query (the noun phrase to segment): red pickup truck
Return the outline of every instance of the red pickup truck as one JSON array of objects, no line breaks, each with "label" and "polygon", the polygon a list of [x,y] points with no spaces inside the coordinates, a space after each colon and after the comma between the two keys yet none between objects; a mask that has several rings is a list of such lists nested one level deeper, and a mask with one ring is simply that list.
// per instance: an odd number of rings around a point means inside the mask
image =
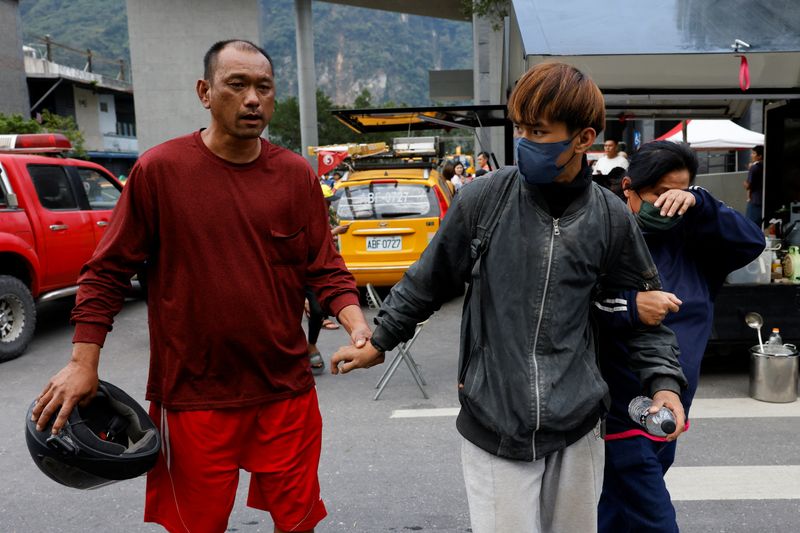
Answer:
[{"label": "red pickup truck", "polygon": [[102,166],[86,161],[66,158],[58,156],[71,149],[70,141],[61,134],[28,134],[24,135],[0,135],[0,362],[22,355],[32,338],[36,323],[36,303],[74,295],[77,291],[77,280],[81,267],[90,257],[107,227],[113,209],[121,193],[122,184]]}]

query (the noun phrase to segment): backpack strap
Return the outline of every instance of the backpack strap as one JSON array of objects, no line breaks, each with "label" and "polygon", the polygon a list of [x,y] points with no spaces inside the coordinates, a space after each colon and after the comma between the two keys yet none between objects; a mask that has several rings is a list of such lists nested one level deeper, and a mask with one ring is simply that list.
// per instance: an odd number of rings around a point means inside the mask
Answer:
[{"label": "backpack strap", "polygon": [[489,175],[487,184],[483,188],[479,197],[476,208],[473,212],[471,217],[472,237],[470,244],[470,252],[473,263],[473,268],[480,265],[480,260],[487,250],[493,233],[510,197],[510,192],[515,182],[516,167],[506,166]]},{"label": "backpack strap", "polygon": [[[484,177],[487,181],[480,193],[475,208],[471,214],[470,221],[472,238],[470,242],[470,252],[472,260],[471,276],[464,302],[465,311],[469,309],[469,327],[475,346],[481,346],[485,335],[483,325],[481,309],[481,269],[482,257],[487,251],[493,233],[503,212],[509,203],[510,193],[517,181],[516,176],[516,167],[504,167]],[[459,363],[459,383],[463,383],[471,354],[461,355]]]},{"label": "backpack strap", "polygon": [[607,223],[609,230],[610,246],[602,266],[601,275],[606,275],[614,266],[624,246],[629,222],[627,217],[621,206],[614,206],[609,200],[610,194],[601,188],[600,192],[604,200],[606,209]]}]

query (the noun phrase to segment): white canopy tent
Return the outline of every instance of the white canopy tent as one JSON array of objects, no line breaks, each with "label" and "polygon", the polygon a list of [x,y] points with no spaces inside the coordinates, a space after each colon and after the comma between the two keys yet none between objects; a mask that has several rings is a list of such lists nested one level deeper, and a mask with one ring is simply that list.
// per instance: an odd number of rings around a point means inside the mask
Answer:
[{"label": "white canopy tent", "polygon": [[[764,144],[764,134],[752,131],[740,126],[729,120],[710,120],[696,119],[686,121],[686,140],[694,150],[722,150],[745,149]],[[678,142],[683,142],[683,122],[657,139]]]}]

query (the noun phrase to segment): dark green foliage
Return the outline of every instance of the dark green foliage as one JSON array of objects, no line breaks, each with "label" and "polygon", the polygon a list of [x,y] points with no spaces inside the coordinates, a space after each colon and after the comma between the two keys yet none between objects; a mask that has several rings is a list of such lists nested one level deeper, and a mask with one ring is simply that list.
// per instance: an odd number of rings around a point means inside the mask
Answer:
[{"label": "dark green foliage", "polygon": [[[417,105],[431,104],[428,94],[428,70],[468,68],[472,67],[472,36],[470,23],[401,14],[339,5],[322,2],[313,2],[313,13],[316,69],[319,87],[337,104],[349,104],[364,89],[368,89],[375,103],[382,104],[391,101]],[[276,60],[279,93],[296,94],[295,26],[293,0],[264,0],[263,23],[264,44]]]},{"label": "dark green foliage", "polygon": [[503,19],[507,16],[510,2],[509,0],[462,0],[462,10],[465,15],[469,17],[476,15],[482,17],[488,17],[492,22],[494,29],[500,29],[503,24]]},{"label": "dark green foliage", "polygon": [[[44,44],[37,40],[47,34],[56,42],[81,50],[89,49],[109,60],[125,59],[129,72],[129,54],[126,6],[125,0],[20,0],[19,4],[22,21],[23,40],[26,45],[34,45],[44,53]],[[54,61],[83,69],[86,62],[86,56],[53,46]],[[93,64],[93,71],[113,77],[119,73],[119,65],[103,62],[98,59]]]},{"label": "dark green foliage", "polygon": [[[390,142],[393,134],[371,134],[365,135],[356,133],[333,116],[330,111],[338,108],[324,92],[317,90],[317,96],[318,130],[319,144],[324,145],[347,143]],[[299,109],[297,97],[292,96],[276,103],[276,108],[269,129],[269,137],[271,141],[279,145],[297,152],[305,154],[306,150],[301,145]],[[371,96],[368,91],[364,89],[352,106],[356,108],[367,107],[373,107],[370,102]],[[389,104],[382,107],[390,107]]]},{"label": "dark green foliage", "polygon": [[[429,104],[428,89],[428,70],[472,68],[472,36],[470,23],[407,15],[320,2],[313,2],[313,13],[316,68],[319,88],[335,103],[345,105],[351,104],[362,90],[368,89],[375,104],[382,104],[391,101],[417,105]],[[88,48],[111,59],[129,59],[126,0],[20,0],[25,44],[37,44],[36,38],[49,34],[53,40],[78,49]],[[297,94],[294,0],[262,0],[262,25],[265,47],[274,60],[280,100]],[[54,48],[55,60],[83,69],[86,57]],[[95,62],[95,71],[114,76],[118,74],[118,66]],[[198,74],[205,50],[197,50]]]},{"label": "dark green foliage", "polygon": [[18,114],[6,115],[0,113],[0,134],[48,133],[62,133],[69,139],[73,147],[73,152],[69,155],[82,158],[86,156],[86,152],[84,148],[84,138],[73,118],[60,116],[45,110],[40,114],[41,122],[34,119],[27,119]]}]

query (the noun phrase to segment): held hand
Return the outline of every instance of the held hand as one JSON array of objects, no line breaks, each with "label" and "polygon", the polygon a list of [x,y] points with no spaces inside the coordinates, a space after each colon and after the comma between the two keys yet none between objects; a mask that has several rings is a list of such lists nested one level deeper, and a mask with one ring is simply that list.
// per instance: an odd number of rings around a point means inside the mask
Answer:
[{"label": "held hand", "polygon": [[654,205],[661,210],[660,212],[661,216],[666,216],[671,217],[676,215],[683,215],[688,209],[696,204],[696,198],[690,191],[678,189],[670,189],[659,196]]},{"label": "held hand", "polygon": [[336,236],[347,232],[349,228],[349,224],[347,225],[340,225],[336,227],[331,230],[333,236]]},{"label": "held hand", "polygon": [[[73,359],[52,378],[39,396],[32,412],[32,420],[37,423],[37,430],[43,431],[51,417],[57,414],[52,430],[53,435],[58,433],[63,427],[76,404],[84,404],[94,397],[98,388],[97,358],[99,354],[99,345],[84,345],[76,344],[73,350]],[[77,357],[81,351],[89,349],[89,357]],[[93,352],[97,351],[97,356]]]},{"label": "held hand", "polygon": [[[368,368],[384,362],[385,356],[383,352],[379,352],[371,343],[366,342],[360,348],[352,345],[341,347],[331,358],[331,374],[337,374],[340,372],[345,374],[354,369],[359,368]],[[344,363],[340,368],[339,363]]]},{"label": "held hand", "polygon": [[369,327],[365,324],[355,327],[350,333],[351,341],[353,346],[357,348],[363,348],[371,337],[372,333]]},{"label": "held hand", "polygon": [[650,413],[657,413],[662,406],[671,410],[675,418],[676,424],[676,430],[671,434],[666,436],[666,440],[671,442],[677,439],[680,434],[685,430],[685,413],[679,396],[674,392],[667,390],[662,390],[655,393],[653,397],[653,402],[649,410]]},{"label": "held hand", "polygon": [[682,304],[681,300],[671,293],[662,291],[648,291],[644,292],[638,292],[636,298],[636,303],[638,311],[639,319],[644,325],[651,326],[656,326],[660,324],[669,312],[677,312]]}]

